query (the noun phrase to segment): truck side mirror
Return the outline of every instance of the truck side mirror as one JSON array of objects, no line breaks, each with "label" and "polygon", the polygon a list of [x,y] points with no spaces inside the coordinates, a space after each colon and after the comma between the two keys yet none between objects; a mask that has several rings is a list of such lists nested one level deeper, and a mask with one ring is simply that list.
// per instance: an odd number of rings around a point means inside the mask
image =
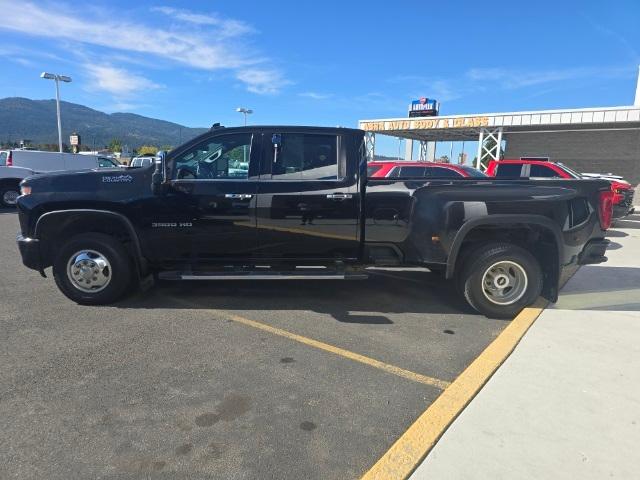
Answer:
[{"label": "truck side mirror", "polygon": [[161,193],[163,184],[165,179],[165,163],[166,151],[159,151],[155,159],[155,166],[154,171],[152,175],[152,192],[157,195],[157,194]]}]

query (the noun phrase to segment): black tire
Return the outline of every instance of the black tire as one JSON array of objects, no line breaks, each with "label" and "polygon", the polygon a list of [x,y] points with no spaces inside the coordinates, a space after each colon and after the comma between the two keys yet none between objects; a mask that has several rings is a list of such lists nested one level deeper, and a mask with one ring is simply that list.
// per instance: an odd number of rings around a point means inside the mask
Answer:
[{"label": "black tire", "polygon": [[[525,307],[534,303],[541,293],[543,285],[543,277],[540,265],[537,259],[523,248],[507,243],[490,243],[477,248],[472,254],[468,255],[458,278],[460,289],[463,293],[466,300],[474,309],[490,318],[512,319]],[[502,272],[494,278],[499,282],[498,276],[508,276],[508,286],[512,282],[511,275],[521,280],[513,282],[514,287],[507,287],[501,291],[508,292],[501,298],[492,293],[490,288],[485,288],[483,280],[489,285],[495,288],[495,284],[490,281],[491,272]],[[503,270],[506,264],[507,271]],[[511,300],[508,295],[514,296]]]},{"label": "black tire", "polygon": [[[130,287],[133,277],[132,261],[127,251],[122,243],[114,237],[100,233],[85,233],[72,237],[57,249],[56,255],[53,265],[53,273],[56,284],[62,293],[70,299],[79,304],[86,305],[99,305],[112,303],[123,297]],[[68,266],[70,261],[77,253],[85,250],[97,252],[108,261],[107,277],[109,278],[108,283],[101,290],[94,292],[86,292],[77,287],[68,272]]]},{"label": "black tire", "polygon": [[[0,205],[7,208],[15,208],[16,204],[13,198],[17,198],[20,194],[20,188],[18,182],[14,185],[6,185],[0,186]],[[11,200],[8,199],[11,198]]]}]

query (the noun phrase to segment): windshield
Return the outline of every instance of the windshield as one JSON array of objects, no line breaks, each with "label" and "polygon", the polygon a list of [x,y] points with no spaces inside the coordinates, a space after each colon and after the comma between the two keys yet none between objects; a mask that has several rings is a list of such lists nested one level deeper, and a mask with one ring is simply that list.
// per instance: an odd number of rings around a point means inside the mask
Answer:
[{"label": "windshield", "polygon": [[368,166],[367,169],[367,176],[370,177],[372,176],[382,168],[382,166],[380,165],[375,165],[373,166]]},{"label": "windshield", "polygon": [[487,177],[487,175],[479,170],[475,168],[464,165],[460,165],[459,167],[463,170],[471,177],[483,178]]},{"label": "windshield", "polygon": [[104,157],[99,157],[98,160],[98,164],[99,168],[113,168],[118,166],[115,162],[108,158]]},{"label": "windshield", "polygon": [[581,178],[581,175],[573,170],[567,166],[561,163],[557,163],[557,165],[561,167],[562,169],[573,177],[576,178]]}]

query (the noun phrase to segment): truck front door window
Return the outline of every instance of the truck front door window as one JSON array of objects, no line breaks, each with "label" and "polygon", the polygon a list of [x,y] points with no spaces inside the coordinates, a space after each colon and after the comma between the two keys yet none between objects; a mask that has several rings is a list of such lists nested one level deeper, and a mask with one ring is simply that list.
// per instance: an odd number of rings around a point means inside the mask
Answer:
[{"label": "truck front door window", "polygon": [[242,133],[217,136],[199,144],[176,158],[173,173],[174,179],[248,179],[250,151],[252,135]]}]

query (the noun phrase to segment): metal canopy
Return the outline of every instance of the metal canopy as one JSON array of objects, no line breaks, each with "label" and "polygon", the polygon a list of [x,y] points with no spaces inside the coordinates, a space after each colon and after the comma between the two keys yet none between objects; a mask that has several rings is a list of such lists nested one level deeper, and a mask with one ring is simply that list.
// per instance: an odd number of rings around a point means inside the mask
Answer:
[{"label": "metal canopy", "polygon": [[[640,106],[593,108],[495,113],[426,117],[361,120],[358,126],[367,132],[367,151],[369,158],[373,158],[375,151],[375,134],[382,134],[420,142],[420,160],[426,155],[426,142],[478,141],[480,144],[478,153],[479,167],[483,167],[489,159],[498,158],[499,149],[491,149],[491,145],[499,144],[504,138],[514,134],[564,132],[580,130],[586,131],[634,129],[640,129]],[[491,139],[487,152],[482,149],[486,139]]]},{"label": "metal canopy", "polygon": [[628,107],[613,107],[498,113],[460,115],[414,118],[400,118],[365,120],[359,122],[361,129],[369,132],[422,141],[462,141],[477,140],[483,128],[491,128],[502,127],[504,133],[564,131],[584,129],[640,128],[640,106],[630,106]]}]

